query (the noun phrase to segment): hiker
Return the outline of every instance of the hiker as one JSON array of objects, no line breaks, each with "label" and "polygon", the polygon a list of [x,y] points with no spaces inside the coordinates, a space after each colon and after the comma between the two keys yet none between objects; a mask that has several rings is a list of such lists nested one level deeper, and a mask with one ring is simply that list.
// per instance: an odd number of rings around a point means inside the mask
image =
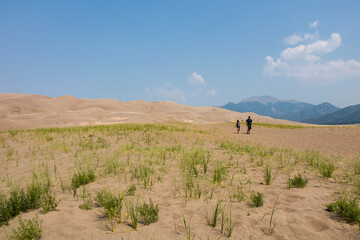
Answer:
[{"label": "hiker", "polygon": [[237,134],[239,134],[240,130],[240,122],[241,121],[237,120],[236,125],[237,130]]},{"label": "hiker", "polygon": [[248,118],[246,121],[248,129],[247,130],[247,134],[251,134],[250,133],[252,122],[252,120],[249,115]]}]

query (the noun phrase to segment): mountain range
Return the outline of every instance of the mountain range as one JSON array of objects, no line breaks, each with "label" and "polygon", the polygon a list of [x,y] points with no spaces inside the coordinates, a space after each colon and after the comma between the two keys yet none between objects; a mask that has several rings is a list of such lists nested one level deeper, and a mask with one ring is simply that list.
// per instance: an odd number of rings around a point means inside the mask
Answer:
[{"label": "mountain range", "polygon": [[324,124],[332,124],[330,125],[339,124],[349,124],[360,123],[360,104],[356,105],[355,105],[344,108],[332,113],[317,117],[318,118],[306,119],[301,122],[307,123]]},{"label": "mountain range", "polygon": [[264,116],[268,116],[279,119],[283,119],[300,122],[323,124],[345,124],[360,123],[360,105],[355,105],[342,109],[326,102],[316,105],[293,100],[282,100],[269,96],[259,96],[245,99],[238,103],[230,102],[220,107],[237,112],[253,112]]}]

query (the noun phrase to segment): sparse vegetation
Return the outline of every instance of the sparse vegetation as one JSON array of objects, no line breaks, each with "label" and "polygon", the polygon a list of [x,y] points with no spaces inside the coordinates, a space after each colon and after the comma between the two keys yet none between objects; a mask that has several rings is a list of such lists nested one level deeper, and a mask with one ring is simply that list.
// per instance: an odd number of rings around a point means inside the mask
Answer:
[{"label": "sparse vegetation", "polygon": [[140,222],[146,225],[148,225],[150,224],[158,221],[158,217],[159,209],[158,205],[154,205],[151,199],[149,200],[149,204],[145,203],[140,204],[137,208],[137,210],[139,214]]},{"label": "sparse vegetation", "polygon": [[125,193],[127,197],[128,196],[134,196],[136,189],[136,185],[135,184],[131,184],[128,189],[127,189]]},{"label": "sparse vegetation", "polygon": [[232,233],[234,229],[235,225],[233,221],[232,220],[231,206],[227,206],[229,207],[227,209],[223,208],[221,212],[221,228],[220,232],[222,233],[229,238],[232,236]]},{"label": "sparse vegetation", "polygon": [[219,184],[225,179],[228,172],[226,168],[220,163],[219,163],[215,166],[213,176],[213,182]]},{"label": "sparse vegetation", "polygon": [[334,170],[335,172],[335,167],[333,163],[329,162],[323,162],[320,166],[319,168],[320,170],[321,175],[326,178],[328,178],[332,177]]},{"label": "sparse vegetation", "polygon": [[56,198],[55,194],[51,192],[50,187],[50,182],[42,183],[40,179],[36,179],[34,178],[32,182],[27,185],[26,193],[22,187],[16,186],[10,189],[9,197],[8,198],[3,194],[0,193],[0,225],[8,224],[9,220],[15,217],[21,213],[29,210],[33,210],[42,207],[45,213],[49,211],[53,211],[57,206],[59,202]]},{"label": "sparse vegetation", "polygon": [[94,181],[95,179],[95,174],[94,170],[93,170],[89,168],[90,169],[88,169],[84,171],[79,171],[72,176],[71,181],[71,188],[73,192],[73,193],[74,198],[77,194],[77,190],[80,186],[88,184]]},{"label": "sparse vegetation", "polygon": [[252,192],[250,196],[250,200],[251,204],[255,207],[259,207],[263,206],[264,202],[263,197],[263,193],[257,192],[258,193]]},{"label": "sparse vegetation", "polygon": [[218,200],[216,204],[209,210],[208,209],[208,213],[206,217],[206,218],[208,225],[209,225],[214,228],[216,227],[218,219],[220,215],[222,210],[221,201]]},{"label": "sparse vegetation", "polygon": [[271,167],[270,166],[266,166],[264,171],[264,175],[265,183],[266,185],[270,185],[273,180],[272,171]]},{"label": "sparse vegetation", "polygon": [[48,191],[42,194],[40,201],[40,205],[44,212],[46,213],[50,211],[54,211],[58,205],[60,201],[56,199],[56,195],[54,192]]},{"label": "sparse vegetation", "polygon": [[19,222],[20,226],[15,229],[11,230],[13,231],[13,236],[12,234],[11,239],[16,240],[35,240],[40,239],[42,231],[42,224],[41,219],[40,221],[37,215],[36,218],[31,219],[27,220],[22,220],[21,216],[20,218],[19,216]]},{"label": "sparse vegetation", "polygon": [[350,195],[347,193],[343,193],[343,194],[336,198],[334,202],[326,205],[327,211],[332,212],[336,212],[341,218],[350,223],[353,223],[360,224],[360,214],[359,201],[358,197]]},{"label": "sparse vegetation", "polygon": [[126,201],[126,205],[127,215],[130,220],[130,224],[133,229],[136,230],[137,230],[137,226],[140,218],[139,212],[137,211],[138,207],[131,201]]},{"label": "sparse vegetation", "polygon": [[277,224],[278,223],[274,223],[273,220],[274,214],[276,210],[276,206],[280,195],[278,195],[274,203],[271,213],[266,213],[262,218],[262,220],[265,216],[270,215],[269,224],[268,233],[269,237],[273,232]]},{"label": "sparse vegetation", "polygon": [[288,179],[288,189],[292,188],[290,187],[301,188],[305,188],[307,186],[308,182],[308,178],[304,177],[304,179],[300,173],[297,174],[299,175],[296,175],[293,179],[291,178]]},{"label": "sparse vegetation", "polygon": [[183,223],[185,228],[186,234],[186,236],[187,240],[193,240],[195,238],[195,234],[192,232],[191,227],[191,219],[188,221],[186,221],[186,219],[183,213],[182,215]]},{"label": "sparse vegetation", "polygon": [[111,226],[111,230],[114,231],[114,219],[117,218],[119,223],[121,223],[122,219],[122,215],[121,213],[123,205],[124,196],[120,194],[116,195],[113,195],[110,191],[106,190],[102,190],[97,194],[96,199],[99,203],[104,209],[110,221]]},{"label": "sparse vegetation", "polygon": [[[360,191],[360,166],[356,157],[348,160],[326,155],[315,151],[298,151],[276,147],[267,147],[243,141],[242,135],[221,135],[221,129],[210,125],[205,127],[179,123],[167,124],[128,124],[51,129],[22,130],[0,133],[0,157],[1,161],[0,174],[2,189],[0,193],[0,225],[8,224],[13,225],[11,219],[30,210],[42,208],[41,214],[55,210],[59,203],[56,194],[62,192],[61,197],[62,201],[75,200],[80,209],[93,211],[81,213],[86,214],[97,212],[100,206],[110,231],[124,228],[125,224],[136,230],[141,229],[146,225],[159,221],[163,224],[168,224],[159,218],[159,209],[164,209],[162,203],[155,204],[150,198],[163,199],[163,195],[156,196],[162,189],[166,190],[170,181],[174,181],[174,192],[168,200],[173,206],[184,208],[186,215],[192,214],[196,220],[206,218],[208,226],[203,221],[191,223],[191,219],[179,218],[178,212],[174,212],[174,224],[182,226],[176,230],[180,234],[185,233],[187,239],[195,239],[194,228],[197,234],[196,238],[217,238],[238,236],[241,228],[237,229],[235,222],[240,215],[241,222],[247,215],[268,212],[266,220],[270,220],[264,232],[271,236],[277,224],[274,220],[277,200],[272,208],[266,205],[261,209],[255,209],[264,205],[264,194],[253,190],[272,192],[278,192],[281,187],[279,183],[287,181],[288,188],[305,188],[310,179],[321,186],[325,183],[335,188],[337,187],[331,177],[342,186],[352,185],[349,190],[354,198],[347,197],[337,198],[327,208],[343,217],[348,222],[357,223],[358,201],[354,200]],[[16,176],[20,169],[31,169],[23,176]],[[206,214],[193,211],[194,206],[202,210],[208,210]],[[263,127],[293,128],[289,126],[279,126],[271,124]],[[101,185],[108,186],[111,190],[97,191]],[[208,231],[195,229],[200,226],[207,227]],[[289,191],[288,194],[301,194],[301,191]],[[346,177],[340,176],[346,171]],[[121,230],[119,237],[124,236]]]}]

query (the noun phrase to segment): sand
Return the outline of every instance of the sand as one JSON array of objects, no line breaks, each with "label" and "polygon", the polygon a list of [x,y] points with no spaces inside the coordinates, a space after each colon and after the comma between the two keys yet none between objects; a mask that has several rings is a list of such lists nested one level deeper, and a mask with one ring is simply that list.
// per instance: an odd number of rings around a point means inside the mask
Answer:
[{"label": "sand", "polygon": [[[172,122],[177,121],[197,124],[170,123],[167,125],[188,129],[184,131],[170,131],[156,130],[124,132],[116,133],[97,131],[59,134],[55,132],[44,134],[28,131],[13,134],[6,132],[0,133],[1,147],[0,152],[2,167],[0,171],[0,188],[6,193],[10,187],[17,184],[24,186],[30,181],[34,170],[40,172],[48,167],[53,184],[52,188],[61,201],[55,211],[44,214],[41,209],[21,213],[22,219],[31,219],[37,214],[43,223],[42,239],[186,239],[186,233],[182,217],[184,215],[196,239],[227,239],[220,231],[220,227],[212,228],[206,222],[205,215],[218,200],[222,200],[224,207],[231,207],[233,221],[235,225],[231,239],[360,239],[358,227],[347,223],[332,213],[325,211],[325,204],[330,202],[345,188],[351,191],[351,186],[345,181],[344,174],[355,157],[360,159],[360,127],[333,127],[284,129],[255,126],[249,136],[242,125],[241,134],[235,134],[235,119],[247,117],[248,113],[242,114],[211,107],[195,108],[168,102],[158,102],[150,103],[139,101],[125,103],[113,100],[87,100],[70,97],[48,98],[43,96],[2,94],[0,98],[2,129],[33,128],[55,126],[67,126],[138,122]],[[183,176],[179,166],[183,153],[166,153],[165,172],[155,171],[157,175],[152,186],[145,188],[135,180],[130,181],[130,174],[106,175],[103,171],[106,160],[131,141],[146,149],[153,146],[180,146],[189,152],[193,147],[205,149],[211,152],[209,172],[197,180],[204,191],[200,199],[191,198],[185,201],[182,183]],[[141,201],[147,201],[150,197],[159,207],[159,221],[146,226],[141,224],[136,232],[131,228],[124,208],[122,224],[116,223],[114,232],[110,232],[110,225],[100,206],[94,204],[93,210],[85,211],[78,208],[82,201],[67,191],[62,192],[59,179],[60,175],[68,185],[70,177],[81,165],[98,162],[96,181],[87,185],[87,191],[94,195],[100,190],[105,188],[117,193],[125,191],[133,182],[137,187],[136,198]],[[265,159],[265,162],[273,166],[275,178],[270,186],[264,185],[263,166],[255,165],[261,160],[257,155],[253,161],[248,155],[232,154],[220,148],[220,143],[226,141],[286,149],[301,153],[307,150],[317,151],[330,159],[342,159],[338,163],[334,178],[325,179],[303,162],[288,168],[292,175],[299,172],[309,177],[309,185],[303,189],[286,189],[287,170],[278,168],[277,159]],[[258,191],[264,194],[264,206],[255,209],[247,200],[239,201],[229,199],[229,192],[233,193],[241,182],[244,187],[244,192]],[[155,161],[158,157],[149,155],[145,152],[134,150],[117,155],[120,162],[136,164],[149,158]],[[231,174],[219,185],[211,183],[212,170],[217,161],[227,164],[232,164],[229,170]],[[110,144],[107,148],[81,150],[79,143],[91,138],[96,143],[99,137]],[[277,197],[279,197],[273,221],[278,224],[270,237],[268,234],[269,216],[265,214],[270,213]],[[18,226],[18,216],[7,226],[0,227],[0,239],[7,239],[11,234],[11,229]],[[278,120],[252,114],[254,121],[261,121],[273,123],[289,123],[288,121]],[[214,189],[213,198],[205,197],[205,192]],[[11,148],[15,154],[9,158],[8,153]],[[233,120],[234,124],[216,122]],[[53,169],[56,164],[57,175]]]},{"label": "sand", "polygon": [[245,120],[249,114],[256,122],[277,123],[287,124],[291,121],[272,119],[274,118],[261,116],[253,113],[239,113],[215,107],[191,107],[171,102],[149,102],[138,100],[139,101],[123,102],[112,99],[99,99],[95,100],[85,99],[79,99],[72,96],[65,96],[52,98],[40,95],[22,94],[8,94],[0,93],[0,130],[19,129],[46,127],[86,126],[93,125],[123,123],[148,123],[167,122],[204,123],[227,122],[239,120]]}]

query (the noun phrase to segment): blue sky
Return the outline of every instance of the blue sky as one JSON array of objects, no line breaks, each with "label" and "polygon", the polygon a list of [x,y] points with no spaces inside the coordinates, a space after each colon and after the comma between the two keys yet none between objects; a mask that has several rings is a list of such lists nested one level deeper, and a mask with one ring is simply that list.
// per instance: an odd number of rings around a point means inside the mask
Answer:
[{"label": "blue sky", "polygon": [[327,102],[343,107],[360,103],[360,1],[185,1],[12,1],[0,0],[0,92],[40,94],[52,97],[71,95],[81,98],[112,98],[122,101],[140,100],[155,101],[167,100],[193,106],[220,106],[230,101],[237,102],[250,96],[269,95],[282,99],[294,99],[316,104]]}]

